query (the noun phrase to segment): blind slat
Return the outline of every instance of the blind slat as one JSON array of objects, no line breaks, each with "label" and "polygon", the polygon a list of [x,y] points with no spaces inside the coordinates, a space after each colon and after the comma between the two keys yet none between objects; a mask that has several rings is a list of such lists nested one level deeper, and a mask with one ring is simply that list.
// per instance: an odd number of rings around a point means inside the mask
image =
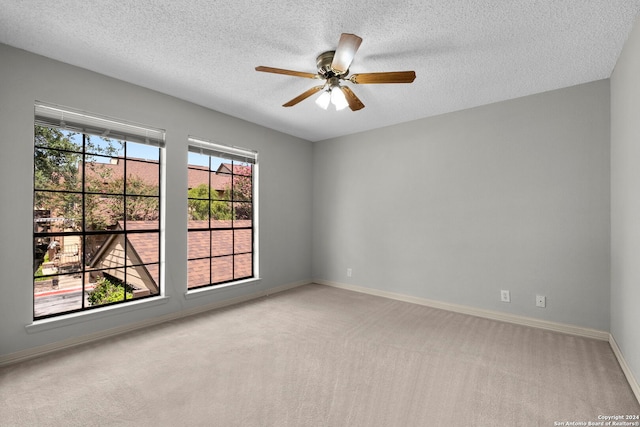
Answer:
[{"label": "blind slat", "polygon": [[104,117],[100,117],[85,113],[53,105],[38,103],[35,106],[35,123],[38,125],[65,129],[99,136],[107,138],[123,140],[161,147],[165,146],[165,131],[160,129],[155,129],[124,121]]},{"label": "blind slat", "polygon": [[255,151],[237,147],[228,146],[201,140],[195,138],[189,137],[189,144],[188,151],[195,153],[218,157],[230,160],[238,161],[253,164],[257,163],[257,152]]}]

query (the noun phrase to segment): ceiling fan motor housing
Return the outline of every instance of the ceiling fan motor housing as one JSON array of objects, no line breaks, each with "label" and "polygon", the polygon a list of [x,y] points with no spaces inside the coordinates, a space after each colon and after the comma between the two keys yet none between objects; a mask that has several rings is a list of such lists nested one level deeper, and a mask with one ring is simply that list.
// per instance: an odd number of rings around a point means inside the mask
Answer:
[{"label": "ceiling fan motor housing", "polygon": [[335,51],[327,51],[322,53],[317,57],[316,62],[317,68],[320,75],[327,79],[338,76],[345,76],[348,74],[348,70],[342,73],[334,71],[331,67],[332,62],[334,57]]}]

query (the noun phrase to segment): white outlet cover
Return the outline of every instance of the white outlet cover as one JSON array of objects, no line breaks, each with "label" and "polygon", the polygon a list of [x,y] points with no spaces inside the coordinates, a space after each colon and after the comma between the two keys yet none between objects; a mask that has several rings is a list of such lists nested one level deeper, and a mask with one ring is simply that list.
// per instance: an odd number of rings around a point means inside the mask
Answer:
[{"label": "white outlet cover", "polygon": [[507,290],[501,290],[501,301],[504,302],[510,302],[510,292]]}]

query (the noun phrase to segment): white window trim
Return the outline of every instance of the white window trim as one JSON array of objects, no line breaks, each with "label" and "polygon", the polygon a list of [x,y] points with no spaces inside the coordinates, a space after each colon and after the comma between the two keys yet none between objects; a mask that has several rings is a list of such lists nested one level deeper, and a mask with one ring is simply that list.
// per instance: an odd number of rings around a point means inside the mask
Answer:
[{"label": "white window trim", "polygon": [[33,321],[32,323],[24,326],[28,333],[35,333],[69,326],[107,317],[118,316],[128,312],[137,311],[141,309],[162,305],[168,303],[170,297],[162,295],[139,300],[135,300],[125,303],[108,306],[77,312],[70,313],[48,318]]}]

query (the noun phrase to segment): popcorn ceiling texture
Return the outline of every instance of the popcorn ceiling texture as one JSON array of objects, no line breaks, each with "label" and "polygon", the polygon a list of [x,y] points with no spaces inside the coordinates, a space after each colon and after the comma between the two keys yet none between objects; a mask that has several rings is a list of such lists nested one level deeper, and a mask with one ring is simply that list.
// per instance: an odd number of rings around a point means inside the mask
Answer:
[{"label": "popcorn ceiling texture", "polygon": [[[587,82],[609,77],[640,8],[640,0],[501,0],[497,1],[447,0],[381,0],[361,2],[290,0],[182,1],[160,0],[121,1],[37,0],[26,1],[0,0],[0,42],[158,91],[283,132],[315,141]],[[414,84],[349,85],[367,107],[359,112],[320,110],[312,97],[289,109],[280,106],[319,82],[309,79],[255,72],[255,66],[262,65],[315,73],[315,57],[323,51],[335,49],[341,32],[355,33],[364,39],[351,67],[350,73],[413,70],[418,74]]]}]

